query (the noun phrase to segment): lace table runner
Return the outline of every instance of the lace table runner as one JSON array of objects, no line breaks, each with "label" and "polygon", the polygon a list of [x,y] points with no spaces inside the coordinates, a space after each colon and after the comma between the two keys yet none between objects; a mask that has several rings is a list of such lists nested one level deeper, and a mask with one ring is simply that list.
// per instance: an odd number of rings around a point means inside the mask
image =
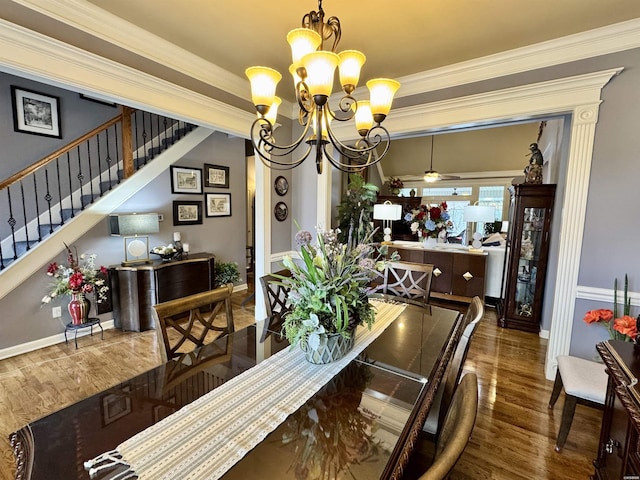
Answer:
[{"label": "lace table runner", "polygon": [[370,301],[376,306],[376,320],[370,331],[365,325],[358,328],[353,350],[341,359],[326,365],[317,365],[307,362],[302,351],[298,348],[283,350],[234,378],[166,418],[125,441],[114,450],[103,454],[84,464],[91,476],[102,470],[125,466],[128,470],[111,476],[112,480],[135,478],[152,480],[161,479],[216,479],[220,477],[327,383],[372,342],[397,318],[407,305]]}]

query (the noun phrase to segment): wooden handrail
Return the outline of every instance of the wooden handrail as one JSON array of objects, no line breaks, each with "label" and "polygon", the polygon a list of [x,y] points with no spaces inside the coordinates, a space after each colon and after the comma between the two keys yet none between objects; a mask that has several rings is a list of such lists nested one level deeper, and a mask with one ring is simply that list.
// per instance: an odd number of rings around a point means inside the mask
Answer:
[{"label": "wooden handrail", "polygon": [[64,154],[111,126],[122,120],[124,115],[124,110],[131,114],[131,109],[124,109],[123,113],[122,113],[78,138],[71,143],[59,149],[40,160],[18,172],[0,183],[0,190],[2,190],[24,178]]}]

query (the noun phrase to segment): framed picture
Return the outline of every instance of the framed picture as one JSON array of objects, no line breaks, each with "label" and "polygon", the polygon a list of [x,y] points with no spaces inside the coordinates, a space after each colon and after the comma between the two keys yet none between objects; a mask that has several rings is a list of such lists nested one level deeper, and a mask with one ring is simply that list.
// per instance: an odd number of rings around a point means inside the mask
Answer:
[{"label": "framed picture", "polygon": [[131,397],[130,399],[131,385],[122,386],[122,393],[112,393],[102,396],[101,406],[103,426],[105,426],[122,418],[132,412]]},{"label": "framed picture", "polygon": [[171,189],[173,194],[203,194],[202,181],[202,169],[189,167],[170,166],[171,176]]},{"label": "framed picture", "polygon": [[275,218],[279,221],[283,221],[287,218],[288,214],[288,206],[283,202],[278,202],[274,208],[274,212]]},{"label": "framed picture", "polygon": [[202,224],[202,201],[177,200],[173,202],[173,226],[186,225],[191,225]]},{"label": "framed picture", "polygon": [[205,183],[205,187],[229,188],[229,167],[208,164],[204,164],[205,175],[204,179]]},{"label": "framed picture", "polygon": [[206,217],[214,217],[231,216],[231,194],[223,193],[224,194],[214,193],[206,193]]},{"label": "framed picture", "polygon": [[11,86],[14,123],[14,130],[18,132],[58,138],[62,138],[61,134],[60,111],[59,97],[47,95],[24,89],[15,86]]},{"label": "framed picture", "polygon": [[285,177],[281,176],[278,176],[274,182],[275,190],[278,195],[283,196],[288,192],[289,186],[288,181]]}]

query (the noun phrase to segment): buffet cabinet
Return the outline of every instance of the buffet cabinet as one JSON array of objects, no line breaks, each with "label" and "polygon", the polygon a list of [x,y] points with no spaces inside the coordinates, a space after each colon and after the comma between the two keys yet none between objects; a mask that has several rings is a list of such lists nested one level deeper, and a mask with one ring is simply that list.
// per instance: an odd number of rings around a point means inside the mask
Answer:
[{"label": "buffet cabinet", "polygon": [[466,251],[448,251],[424,248],[404,248],[397,246],[389,246],[389,253],[396,251],[400,256],[401,261],[434,265],[431,286],[431,297],[449,300],[468,302],[476,295],[484,300],[487,257],[487,253],[474,253]]},{"label": "buffet cabinet", "polygon": [[189,259],[168,261],[156,260],[149,264],[144,264],[136,266],[110,266],[111,285],[113,294],[114,319],[115,327],[123,330],[138,331],[153,329],[154,325],[152,313],[153,306],[159,303],[210,290],[214,288],[214,265],[215,257],[208,253],[190,254]]},{"label": "buffet cabinet", "polygon": [[603,480],[640,478],[640,387],[637,383],[640,376],[640,349],[630,342],[610,340],[599,344],[596,347],[606,366],[609,377],[598,447],[597,457],[594,461],[595,473],[591,476],[591,480]]},{"label": "buffet cabinet", "polygon": [[509,219],[509,232],[507,237],[503,277],[506,281],[501,296],[499,326],[539,333],[542,309],[550,235],[550,229],[556,186],[549,184],[519,184],[510,187],[511,197]]}]

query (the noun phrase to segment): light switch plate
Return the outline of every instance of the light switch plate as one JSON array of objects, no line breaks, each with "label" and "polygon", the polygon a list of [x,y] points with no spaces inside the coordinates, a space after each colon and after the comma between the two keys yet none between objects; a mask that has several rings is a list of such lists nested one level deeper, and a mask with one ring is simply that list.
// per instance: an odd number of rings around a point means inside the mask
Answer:
[{"label": "light switch plate", "polygon": [[57,306],[52,308],[52,314],[53,318],[58,318],[62,316],[61,306]]}]

